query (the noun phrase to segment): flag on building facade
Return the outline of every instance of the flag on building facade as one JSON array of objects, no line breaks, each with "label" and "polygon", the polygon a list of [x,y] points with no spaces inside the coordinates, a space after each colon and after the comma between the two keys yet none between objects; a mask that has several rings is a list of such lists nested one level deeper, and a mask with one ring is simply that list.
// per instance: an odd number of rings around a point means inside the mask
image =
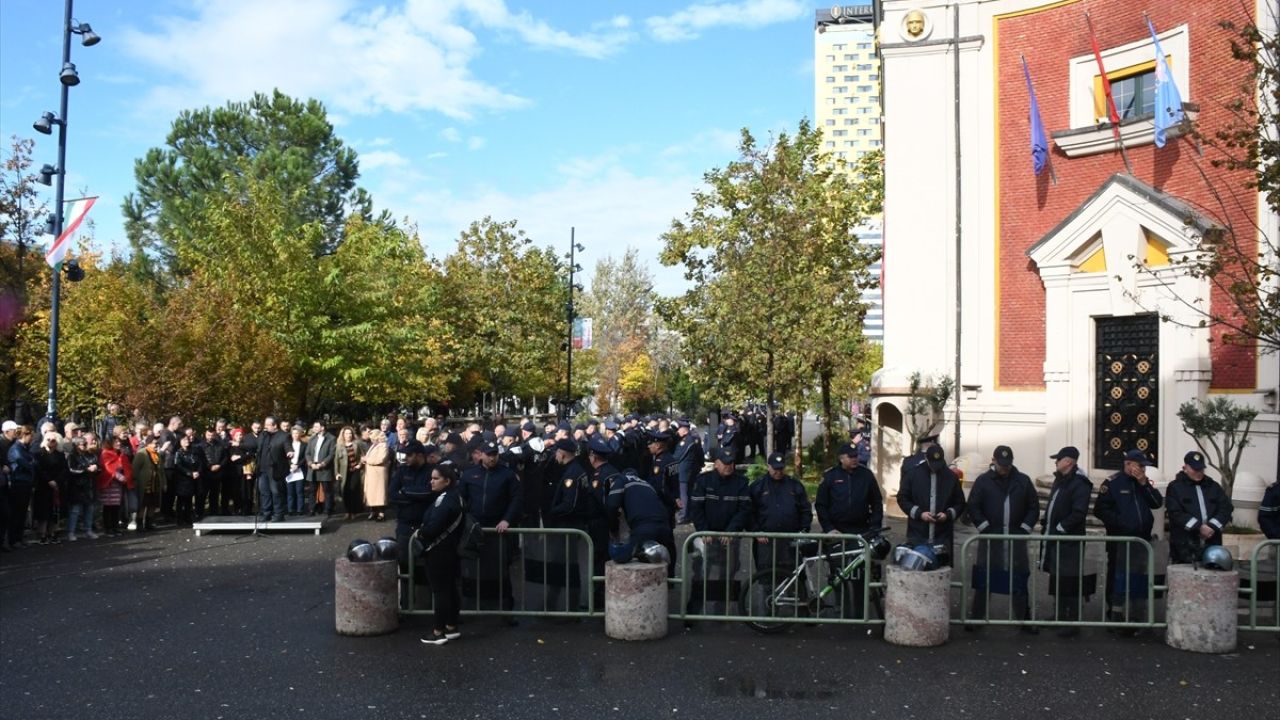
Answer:
[{"label": "flag on building facade", "polygon": [[1098,67],[1105,100],[1105,109],[1108,118],[1116,131],[1118,141],[1120,117],[1114,101],[1110,83],[1097,39],[1095,35],[1090,15],[1085,13],[1092,50]]},{"label": "flag on building facade", "polygon": [[1048,159],[1048,149],[1046,132],[1040,115],[1037,99],[1025,57],[1022,57],[1022,64],[1030,101],[1029,116],[1031,152],[1034,172],[1038,177],[1044,169]]},{"label": "flag on building facade", "polygon": [[70,246],[70,239],[78,229],[83,219],[93,205],[97,198],[93,197],[79,199],[73,202],[66,213],[64,227],[62,233],[54,240],[46,254],[46,260],[49,265],[56,268],[65,258]]},{"label": "flag on building facade", "polygon": [[1168,129],[1181,123],[1184,117],[1180,93],[1173,78],[1153,24],[1148,18],[1148,26],[1151,33],[1155,50],[1155,75],[1156,79],[1154,113],[1154,142],[1158,148],[1166,145]]},{"label": "flag on building facade", "polygon": [[573,322],[572,348],[576,350],[588,350],[593,348],[593,322],[592,318],[575,318]]}]

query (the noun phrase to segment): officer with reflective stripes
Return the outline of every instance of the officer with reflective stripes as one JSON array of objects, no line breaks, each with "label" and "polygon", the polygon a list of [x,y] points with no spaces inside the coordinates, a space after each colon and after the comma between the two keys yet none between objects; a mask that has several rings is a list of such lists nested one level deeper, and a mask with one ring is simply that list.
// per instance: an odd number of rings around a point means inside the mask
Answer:
[{"label": "officer with reflective stripes", "polygon": [[[1133,449],[1125,453],[1123,469],[1103,482],[1094,505],[1094,514],[1106,526],[1106,534],[1111,537],[1131,537],[1151,541],[1154,525],[1153,510],[1161,508],[1164,503],[1163,497],[1144,469],[1152,463],[1141,450]],[[1107,543],[1108,573],[1108,601],[1111,607],[1110,618],[1114,621],[1145,621],[1146,607],[1149,556],[1145,547],[1132,543]],[[1125,630],[1123,634],[1134,635],[1137,631]]]},{"label": "officer with reflective stripes", "polygon": [[672,434],[668,431],[649,432],[647,449],[650,457],[647,479],[655,487],[668,509],[668,524],[674,527],[679,495],[679,469],[673,456],[669,451]]},{"label": "officer with reflective stripes", "polygon": [[611,528],[620,529],[620,519],[625,519],[629,532],[626,542],[634,548],[642,546],[645,541],[654,540],[664,545],[674,558],[674,541],[666,507],[657,493],[647,481],[632,473],[620,473],[606,464],[612,453],[611,443],[596,434],[588,442],[591,461],[597,470],[597,477],[603,479],[607,467],[611,470],[606,499],[606,514],[610,521]]},{"label": "officer with reflective stripes", "polygon": [[857,450],[850,443],[840,447],[838,464],[824,472],[817,494],[814,506],[823,532],[838,534],[859,534],[880,529],[883,525],[883,500],[876,477],[869,468],[860,464]]},{"label": "officer with reflective stripes", "polygon": [[[1002,445],[995,448],[990,469],[976,478],[967,502],[967,513],[979,534],[1030,535],[1039,517],[1039,500],[1031,479],[1014,465],[1012,448]],[[1029,566],[1027,542],[1007,541],[980,541],[972,578],[974,593],[970,618],[985,619],[989,593],[1010,594],[1016,618],[1022,620],[1029,619]],[[1035,628],[1025,625],[1022,631],[1035,634]],[[971,630],[977,626],[965,626]]]},{"label": "officer with reflective stripes", "polygon": [[1170,531],[1170,562],[1186,564],[1197,560],[1203,547],[1222,544],[1222,528],[1231,521],[1233,509],[1232,503],[1219,483],[1205,473],[1206,465],[1204,455],[1197,450],[1185,454],[1183,468],[1166,489],[1166,505]]},{"label": "officer with reflective stripes", "polygon": [[[752,509],[747,479],[736,467],[737,449],[723,445],[717,450],[713,470],[701,473],[695,480],[690,495],[690,518],[696,531],[740,532],[745,530],[750,520]],[[733,582],[739,567],[738,539],[725,537],[705,537],[702,542],[701,561],[694,564],[695,575],[689,606],[691,614],[702,614],[704,597],[711,606],[707,611],[717,613],[722,611],[722,604],[733,599],[735,588]]]},{"label": "officer with reflective stripes", "polygon": [[[767,458],[768,474],[759,478],[748,488],[753,507],[752,530],[764,532],[789,533],[808,533],[811,527],[813,513],[804,485],[785,472],[786,462],[782,453],[775,452]],[[768,570],[772,568],[794,568],[796,560],[794,556],[794,542],[790,540],[775,541],[767,538],[758,538],[755,550],[755,565],[758,570]]]}]

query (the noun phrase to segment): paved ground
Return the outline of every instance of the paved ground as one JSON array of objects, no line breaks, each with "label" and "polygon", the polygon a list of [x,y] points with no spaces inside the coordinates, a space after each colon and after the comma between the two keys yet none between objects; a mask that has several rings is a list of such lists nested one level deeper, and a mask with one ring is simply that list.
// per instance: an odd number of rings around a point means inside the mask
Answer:
[{"label": "paved ground", "polygon": [[1238,653],[1214,658],[1169,650],[1157,636],[1124,641],[1094,630],[1073,641],[1047,634],[1032,639],[1003,628],[953,635],[953,642],[938,649],[914,650],[891,647],[864,629],[807,627],[764,638],[740,626],[704,625],[655,643],[626,644],[605,638],[600,619],[577,622],[528,621],[509,629],[492,619],[468,619],[463,640],[442,648],[418,643],[428,623],[412,617],[392,636],[362,639],[339,638],[333,631],[333,560],[355,535],[374,538],[392,526],[355,523],[323,534],[262,538],[222,535],[195,538],[190,531],[171,530],[143,537],[36,548],[0,556],[0,718],[23,720],[51,718],[430,718],[634,718],[995,717],[1109,718],[1263,717],[1279,703],[1280,645],[1274,636],[1244,634]]}]

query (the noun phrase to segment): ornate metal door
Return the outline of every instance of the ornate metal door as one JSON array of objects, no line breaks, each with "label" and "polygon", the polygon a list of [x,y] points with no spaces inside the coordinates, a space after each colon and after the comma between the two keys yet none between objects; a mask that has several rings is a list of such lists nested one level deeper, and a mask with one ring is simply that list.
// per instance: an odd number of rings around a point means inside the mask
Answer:
[{"label": "ornate metal door", "polygon": [[1094,467],[1100,469],[1118,469],[1122,467],[1124,452],[1133,449],[1141,450],[1152,462],[1156,461],[1158,449],[1158,377],[1159,321],[1157,315],[1138,315],[1129,317],[1096,319],[1096,382],[1094,452]]}]

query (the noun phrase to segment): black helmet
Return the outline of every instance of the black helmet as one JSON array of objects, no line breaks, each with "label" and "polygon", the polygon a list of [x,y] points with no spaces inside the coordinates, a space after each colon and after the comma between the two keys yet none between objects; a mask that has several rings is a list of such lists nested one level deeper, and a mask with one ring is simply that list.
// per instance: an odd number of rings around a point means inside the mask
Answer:
[{"label": "black helmet", "polygon": [[383,537],[376,542],[375,546],[378,552],[378,558],[382,560],[395,560],[398,556],[398,544],[395,538],[391,537]]},{"label": "black helmet", "polygon": [[669,564],[671,559],[670,554],[667,548],[654,540],[650,540],[643,543],[639,556],[646,562],[654,564],[661,564],[665,565]]},{"label": "black helmet", "polygon": [[1202,556],[1202,565],[1206,568],[1227,571],[1232,570],[1233,566],[1233,559],[1229,550],[1223,546],[1217,545],[1205,547]]},{"label": "black helmet", "polygon": [[365,540],[367,539],[358,538],[351,541],[348,546],[347,551],[348,553],[358,545],[367,544],[372,544],[371,541]]},{"label": "black helmet", "polygon": [[353,562],[370,562],[377,559],[378,552],[376,547],[372,544],[366,541],[362,541],[357,544],[354,540],[352,545],[347,552],[347,558]]},{"label": "black helmet", "polygon": [[889,554],[892,548],[891,542],[883,535],[877,535],[869,539],[868,543],[871,555],[874,560],[883,561]]}]

